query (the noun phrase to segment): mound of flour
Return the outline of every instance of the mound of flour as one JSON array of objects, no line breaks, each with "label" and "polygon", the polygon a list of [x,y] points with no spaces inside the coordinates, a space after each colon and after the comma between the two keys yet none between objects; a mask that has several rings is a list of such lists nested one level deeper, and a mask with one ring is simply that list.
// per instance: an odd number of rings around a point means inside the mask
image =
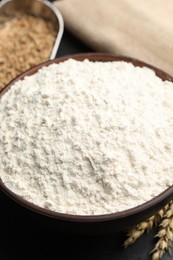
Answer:
[{"label": "mound of flour", "polygon": [[43,68],[36,74],[14,84],[10,90],[4,94],[0,101],[0,177],[8,188],[34,204],[59,212],[74,214],[90,215],[111,213],[127,209],[141,204],[152,198],[173,184],[173,82],[163,81],[155,75],[153,71],[147,68],[136,67],[129,63],[123,62],[91,62],[87,60],[82,62],[71,59],[59,64],[54,64]]}]

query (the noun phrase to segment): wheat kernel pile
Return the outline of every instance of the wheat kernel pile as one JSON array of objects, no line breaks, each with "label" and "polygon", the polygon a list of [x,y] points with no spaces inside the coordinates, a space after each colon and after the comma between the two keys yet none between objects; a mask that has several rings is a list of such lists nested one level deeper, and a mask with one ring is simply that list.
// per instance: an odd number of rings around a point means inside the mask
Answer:
[{"label": "wheat kernel pile", "polygon": [[2,88],[10,81],[22,72],[31,67],[44,61],[49,59],[55,40],[56,32],[51,22],[47,21],[42,18],[35,17],[30,15],[22,14],[16,14],[15,18],[7,17],[1,17],[0,22],[0,89]]}]

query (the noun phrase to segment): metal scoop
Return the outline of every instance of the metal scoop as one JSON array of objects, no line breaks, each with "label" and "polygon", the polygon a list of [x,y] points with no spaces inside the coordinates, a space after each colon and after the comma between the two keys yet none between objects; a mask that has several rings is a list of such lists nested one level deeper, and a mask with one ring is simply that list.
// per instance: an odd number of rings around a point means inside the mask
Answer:
[{"label": "metal scoop", "polygon": [[63,33],[64,28],[64,24],[62,16],[58,9],[51,3],[49,1],[45,0],[2,0],[0,3],[0,17],[2,13],[3,14],[9,16],[15,16],[16,11],[17,12],[21,12],[46,19],[53,23],[54,27],[57,32],[57,36],[50,56],[49,59],[54,59],[56,56],[61,40]]}]

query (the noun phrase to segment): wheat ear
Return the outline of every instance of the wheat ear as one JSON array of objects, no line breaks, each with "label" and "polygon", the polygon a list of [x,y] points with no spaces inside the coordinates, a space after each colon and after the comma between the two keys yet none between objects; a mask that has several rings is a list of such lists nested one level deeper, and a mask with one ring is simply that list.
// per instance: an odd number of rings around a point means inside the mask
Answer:
[{"label": "wheat ear", "polygon": [[157,238],[158,236],[158,241],[155,246],[154,248],[151,252],[151,260],[158,260],[162,258],[163,254],[167,251],[169,251],[171,254],[171,248],[173,240],[173,201],[171,201],[165,213],[159,226],[160,227],[158,232],[156,235]]},{"label": "wheat ear", "polygon": [[151,217],[147,220],[143,222],[142,222],[135,227],[129,230],[127,234],[127,238],[124,243],[123,246],[126,248],[130,245],[132,244],[146,232],[148,232],[161,221],[162,218],[164,217],[165,213],[169,207],[168,203],[164,208],[159,211],[153,216]]}]

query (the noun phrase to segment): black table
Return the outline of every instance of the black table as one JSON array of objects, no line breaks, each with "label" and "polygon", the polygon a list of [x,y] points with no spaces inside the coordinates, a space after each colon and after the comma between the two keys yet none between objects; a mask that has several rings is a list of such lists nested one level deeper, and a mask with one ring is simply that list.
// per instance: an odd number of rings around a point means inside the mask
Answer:
[{"label": "black table", "polygon": [[[153,230],[148,234],[144,235],[133,245],[126,249],[121,246],[125,238],[125,232],[117,233],[105,236],[82,236],[63,233],[59,231],[46,228],[47,227],[39,228],[35,222],[28,219],[23,215],[21,213],[19,206],[11,202],[0,190],[0,260],[13,260],[17,259],[20,260],[43,259],[54,260],[58,259],[95,260],[150,260],[149,253],[152,249],[154,245],[154,237],[155,231]],[[87,52],[93,51],[73,37],[70,33],[65,30],[61,44],[58,52],[57,57],[63,56],[69,54]],[[173,257],[165,253],[163,260],[173,259]]]}]

